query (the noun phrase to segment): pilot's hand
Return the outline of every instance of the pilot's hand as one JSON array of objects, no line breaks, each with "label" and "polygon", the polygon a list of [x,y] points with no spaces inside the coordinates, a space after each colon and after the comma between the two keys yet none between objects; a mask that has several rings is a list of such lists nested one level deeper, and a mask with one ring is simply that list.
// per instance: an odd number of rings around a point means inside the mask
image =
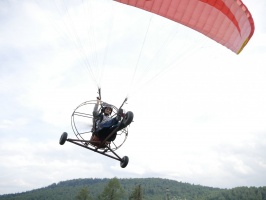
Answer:
[{"label": "pilot's hand", "polygon": [[101,102],[101,101],[100,97],[97,97],[97,104],[100,104]]}]

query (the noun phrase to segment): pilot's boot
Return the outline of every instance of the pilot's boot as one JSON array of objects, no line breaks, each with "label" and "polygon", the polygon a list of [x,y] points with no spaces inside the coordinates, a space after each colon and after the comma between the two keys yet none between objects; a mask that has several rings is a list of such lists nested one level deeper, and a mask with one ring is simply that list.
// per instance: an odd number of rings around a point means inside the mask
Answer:
[{"label": "pilot's boot", "polygon": [[124,118],[125,114],[124,115],[124,110],[120,108],[119,107],[116,118],[118,120],[116,121],[121,121],[121,118]]}]

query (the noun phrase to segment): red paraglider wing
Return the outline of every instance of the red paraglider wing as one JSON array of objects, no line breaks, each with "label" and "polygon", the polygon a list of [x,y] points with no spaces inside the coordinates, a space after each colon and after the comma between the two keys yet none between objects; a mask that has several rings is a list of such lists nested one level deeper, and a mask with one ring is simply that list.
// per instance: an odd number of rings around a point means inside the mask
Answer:
[{"label": "red paraglider wing", "polygon": [[251,38],[254,32],[254,22],[252,17],[246,6],[242,2],[241,0],[116,0],[116,1],[136,7],[159,15],[189,27],[205,35],[228,48],[234,52],[239,54]]}]

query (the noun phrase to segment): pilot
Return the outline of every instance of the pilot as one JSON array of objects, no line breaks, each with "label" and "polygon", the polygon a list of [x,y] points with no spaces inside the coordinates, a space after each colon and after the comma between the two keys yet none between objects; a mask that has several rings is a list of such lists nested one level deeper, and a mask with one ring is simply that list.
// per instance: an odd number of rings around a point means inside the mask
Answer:
[{"label": "pilot", "polygon": [[102,107],[100,114],[98,110],[99,104],[102,102],[98,99],[97,98],[97,102],[94,107],[93,113],[94,123],[95,123],[94,126],[95,131],[93,132],[100,132],[98,131],[104,128],[109,128],[113,126],[118,124],[121,119],[121,116],[124,110],[120,109],[119,110],[116,117],[114,118],[111,117],[112,112],[113,110],[112,105],[106,104],[104,105],[103,103],[103,109]]}]

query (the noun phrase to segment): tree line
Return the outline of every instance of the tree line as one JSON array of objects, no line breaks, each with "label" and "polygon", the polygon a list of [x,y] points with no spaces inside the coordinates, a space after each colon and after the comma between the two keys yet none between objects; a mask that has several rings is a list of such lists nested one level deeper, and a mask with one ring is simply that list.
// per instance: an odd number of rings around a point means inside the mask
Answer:
[{"label": "tree line", "polygon": [[204,200],[266,200],[266,187],[239,187],[231,189],[223,189],[208,187],[186,183],[184,183],[172,180],[157,178],[119,179],[115,177],[111,179],[78,179],[54,183],[46,187],[26,192],[12,194],[0,195],[0,200],[56,200],[174,200],[172,199],[181,200],[189,200],[191,199]]}]

